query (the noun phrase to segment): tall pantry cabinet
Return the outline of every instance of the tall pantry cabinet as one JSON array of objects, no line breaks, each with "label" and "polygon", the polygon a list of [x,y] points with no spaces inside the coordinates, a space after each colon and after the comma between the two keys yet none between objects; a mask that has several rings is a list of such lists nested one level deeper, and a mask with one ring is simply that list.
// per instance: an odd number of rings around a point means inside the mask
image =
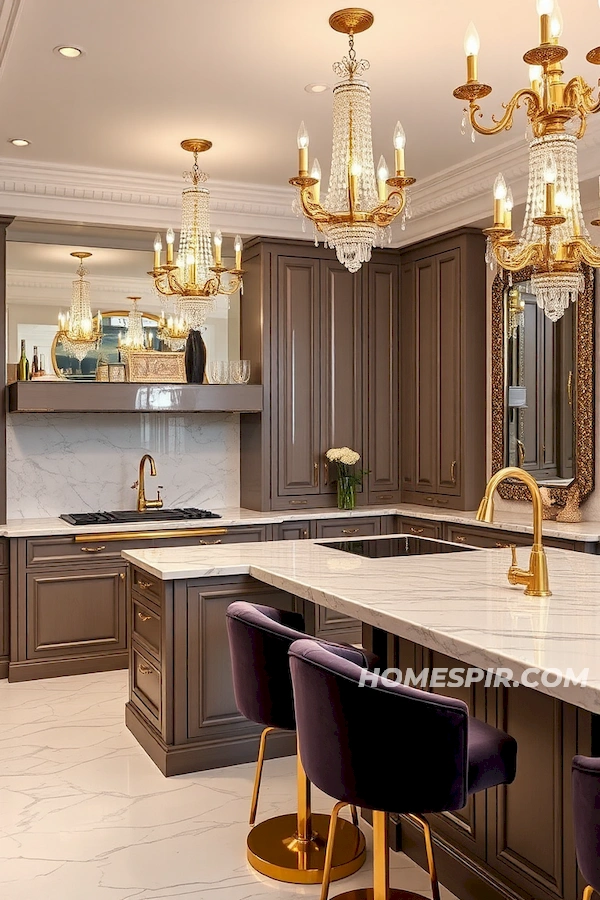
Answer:
[{"label": "tall pantry cabinet", "polygon": [[247,244],[244,257],[244,293],[241,304],[242,357],[251,360],[253,379],[262,381],[264,392],[264,413],[244,416],[241,427],[241,506],[256,509],[295,509],[336,506],[335,466],[328,463],[324,453],[331,447],[350,446],[362,455],[358,467],[370,470],[358,492],[358,504],[381,504],[400,500],[399,465],[399,412],[398,251],[374,251],[372,261],[353,275],[338,262],[333,252],[306,242],[258,239]]}]

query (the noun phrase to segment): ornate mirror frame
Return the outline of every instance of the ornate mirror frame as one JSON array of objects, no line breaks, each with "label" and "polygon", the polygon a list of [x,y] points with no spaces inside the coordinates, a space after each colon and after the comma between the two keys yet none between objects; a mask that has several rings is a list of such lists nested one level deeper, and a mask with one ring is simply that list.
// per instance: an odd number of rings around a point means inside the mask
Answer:
[{"label": "ornate mirror frame", "polygon": [[[584,266],[585,285],[576,302],[576,350],[577,358],[575,382],[576,400],[575,439],[574,453],[575,467],[575,477],[571,485],[578,484],[581,503],[594,491],[595,420],[594,415],[594,338],[595,334],[594,271],[590,266]],[[506,424],[505,406],[506,400],[505,377],[506,355],[504,309],[504,292],[510,288],[509,273],[503,270],[494,279],[492,289],[491,365],[492,379],[492,475],[505,466]],[[529,490],[521,482],[505,481],[497,489],[501,497],[512,500],[531,500]],[[568,487],[550,487],[550,495],[561,505],[565,504]],[[530,280],[532,273],[531,267],[512,274],[512,284],[517,284]]]}]

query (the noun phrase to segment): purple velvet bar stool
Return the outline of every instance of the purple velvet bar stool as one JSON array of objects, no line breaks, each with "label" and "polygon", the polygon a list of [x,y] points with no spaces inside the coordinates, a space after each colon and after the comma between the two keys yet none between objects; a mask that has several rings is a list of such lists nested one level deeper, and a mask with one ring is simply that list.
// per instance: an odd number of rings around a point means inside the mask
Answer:
[{"label": "purple velvet bar stool", "polygon": [[[227,609],[227,625],[232,665],[234,693],[239,711],[251,721],[263,726],[260,742],[250,815],[250,825],[255,823],[260,785],[267,737],[275,729],[295,731],[296,727],[288,652],[291,645],[305,635],[303,618],[300,614],[282,611],[237,600]],[[298,809],[296,813],[271,818],[253,827],[247,838],[247,858],[251,865],[262,874],[287,882],[301,884],[320,883],[323,876],[330,816],[311,813],[310,786],[298,755],[297,772]],[[365,839],[358,826],[358,815],[354,806],[352,812],[353,823],[343,820],[333,849],[332,878],[336,880],[351,874],[361,867],[366,857]],[[370,659],[366,652],[343,645],[335,645],[339,653],[359,668],[368,666]]]},{"label": "purple velvet bar stool", "polygon": [[575,755],[572,766],[572,796],[576,851],[579,868],[587,884],[583,893],[583,900],[590,900],[594,891],[600,894],[600,759]]},{"label": "purple velvet bar stool", "polygon": [[327,900],[329,887],[329,848],[335,835],[338,814],[343,805],[352,804],[373,810],[373,889],[360,889],[337,895],[336,900],[408,900],[421,895],[389,888],[388,813],[406,814],[423,828],[434,900],[439,900],[439,888],[434,861],[430,827],[423,814],[457,810],[465,806],[470,794],[513,781],[516,773],[516,741],[507,734],[469,716],[465,702],[422,691],[371,674],[361,687],[362,668],[340,656],[335,648],[326,648],[307,638],[295,642],[289,650],[300,752],[308,778],[323,791],[338,800],[332,812],[321,900]]}]

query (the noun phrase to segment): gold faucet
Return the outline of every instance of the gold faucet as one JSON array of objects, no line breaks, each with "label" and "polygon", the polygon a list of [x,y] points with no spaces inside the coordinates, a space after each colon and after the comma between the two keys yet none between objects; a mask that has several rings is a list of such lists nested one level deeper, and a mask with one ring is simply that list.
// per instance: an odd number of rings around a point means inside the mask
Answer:
[{"label": "gold faucet", "polygon": [[533,505],[533,527],[534,531],[533,544],[530,556],[529,570],[524,570],[518,567],[515,546],[511,546],[512,554],[512,563],[508,572],[508,579],[511,584],[525,585],[526,589],[524,593],[528,596],[543,597],[551,596],[549,586],[546,555],[542,543],[542,500],[537,482],[529,473],[518,467],[508,467],[500,470],[489,480],[475,519],[493,524],[494,509],[493,496],[496,489],[500,483],[509,478],[515,478],[521,481],[530,489]]},{"label": "gold faucet", "polygon": [[163,501],[160,496],[161,484],[157,491],[157,498],[154,500],[147,500],[145,493],[145,464],[148,460],[150,464],[150,476],[156,476],[156,466],[153,457],[148,454],[144,454],[140,460],[138,480],[132,485],[132,489],[137,488],[137,510],[142,513],[148,509],[159,509],[163,507]]}]

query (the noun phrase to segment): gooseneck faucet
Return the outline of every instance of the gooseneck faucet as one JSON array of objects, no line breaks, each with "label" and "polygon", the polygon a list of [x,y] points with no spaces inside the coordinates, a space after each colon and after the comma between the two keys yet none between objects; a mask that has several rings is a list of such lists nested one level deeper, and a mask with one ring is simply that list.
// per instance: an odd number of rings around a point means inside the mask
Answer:
[{"label": "gooseneck faucet", "polygon": [[494,511],[493,495],[499,484],[510,478],[515,478],[521,481],[530,489],[533,505],[533,544],[530,555],[529,570],[520,569],[517,564],[516,547],[512,546],[512,563],[507,574],[509,582],[514,585],[518,584],[526,586],[525,595],[539,597],[550,596],[546,554],[542,542],[542,500],[538,484],[529,473],[518,467],[507,467],[500,470],[489,480],[476,517],[478,521],[493,523]]},{"label": "gooseneck faucet", "polygon": [[159,485],[156,500],[148,500],[145,495],[145,465],[147,461],[150,463],[150,476],[156,476],[156,467],[155,462],[152,456],[148,454],[144,454],[140,460],[138,480],[132,485],[132,489],[137,488],[137,511],[142,512],[148,509],[159,509],[163,507],[163,501],[160,496],[160,489],[163,485]]}]

